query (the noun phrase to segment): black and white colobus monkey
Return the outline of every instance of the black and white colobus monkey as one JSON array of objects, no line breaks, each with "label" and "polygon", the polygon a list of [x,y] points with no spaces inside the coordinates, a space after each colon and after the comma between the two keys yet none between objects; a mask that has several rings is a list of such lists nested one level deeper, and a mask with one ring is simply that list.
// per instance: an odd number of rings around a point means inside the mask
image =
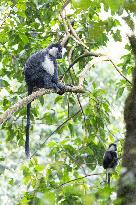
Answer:
[{"label": "black and white colobus monkey", "polygon": [[[33,89],[34,87],[39,88],[54,89],[58,92],[56,93],[62,94],[64,93],[65,87],[64,85],[58,82],[58,69],[56,59],[61,59],[63,54],[62,52],[62,48],[61,44],[57,43],[52,43],[46,48],[35,53],[29,57],[25,64],[25,70],[24,68],[25,76],[25,80],[27,84],[28,88],[28,95],[30,95],[33,91]],[[27,117],[26,132],[25,151],[26,155],[29,159],[30,156],[29,145],[29,138],[30,118],[30,112],[31,104],[30,102],[27,106]]]},{"label": "black and white colobus monkey", "polygon": [[117,145],[113,143],[109,145],[109,147],[105,153],[103,159],[103,164],[104,170],[105,168],[107,172],[106,175],[106,180],[110,186],[110,174],[114,169],[117,165],[118,161],[117,150]]}]

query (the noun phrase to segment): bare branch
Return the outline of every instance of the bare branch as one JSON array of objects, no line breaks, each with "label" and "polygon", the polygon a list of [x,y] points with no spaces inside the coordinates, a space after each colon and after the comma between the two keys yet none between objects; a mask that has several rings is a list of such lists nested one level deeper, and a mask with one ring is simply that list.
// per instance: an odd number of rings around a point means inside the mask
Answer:
[{"label": "bare branch", "polygon": [[98,57],[91,60],[93,61],[89,61],[89,62],[85,67],[80,74],[79,79],[80,79],[79,84],[81,86],[83,86],[83,82],[86,76],[86,73],[90,68],[91,67],[97,63],[108,59],[106,58],[108,57],[102,56],[100,57]]},{"label": "bare branch", "polygon": [[65,29],[66,35],[62,41],[61,44],[64,48],[66,44],[67,44],[68,40],[70,37],[71,36],[68,30],[67,24],[65,18],[63,14],[63,10],[62,12],[61,10],[60,15],[62,19],[63,23]]},{"label": "bare branch", "polygon": [[68,68],[65,72],[62,79],[63,79],[65,75],[76,63],[80,60],[85,57],[92,56],[96,57],[105,56],[104,54],[91,52],[86,51],[86,52],[81,55],[74,60],[73,62]]},{"label": "bare branch", "polygon": [[96,58],[95,58],[88,63],[85,67],[80,74],[79,78],[80,80],[79,85],[82,86],[83,86],[83,82],[86,76],[86,73],[90,68],[91,67],[96,64],[101,62],[102,61],[107,61],[111,62],[114,67],[117,71],[128,83],[132,85],[132,83],[123,75],[115,64],[109,57],[105,56],[101,56],[103,55],[100,56]]},{"label": "bare branch", "polygon": [[68,24],[71,31],[71,32],[76,39],[77,39],[77,43],[80,44],[87,49],[89,49],[78,36],[76,32],[73,28],[68,18],[67,20]]},{"label": "bare branch", "polygon": [[[78,102],[82,112],[84,119],[85,124],[86,126],[86,121],[85,118],[86,120],[85,116],[81,102],[80,103],[80,98],[78,94],[76,94]],[[69,64],[71,64],[72,54],[74,50],[75,46],[73,46],[69,52],[68,57]],[[71,76],[72,83],[74,86],[74,81],[72,75],[69,76]],[[75,74],[74,70],[73,68],[74,76]]]},{"label": "bare branch", "polygon": [[74,179],[61,184],[58,188],[59,188],[72,182],[84,179],[85,178],[92,176],[101,175],[106,174],[104,173],[94,173],[92,174],[88,174],[82,177],[76,178]]},{"label": "bare branch", "polygon": [[61,43],[62,47],[66,47],[64,46],[68,43],[67,42],[71,35],[69,34],[67,34],[63,39]]},{"label": "bare branch", "polygon": [[65,8],[70,2],[70,0],[67,0],[62,7],[61,12],[65,9]]},{"label": "bare branch", "polygon": [[72,55],[74,50],[76,46],[75,46],[71,47],[71,48],[68,54],[68,58],[69,64],[72,64]]},{"label": "bare branch", "polygon": [[128,83],[132,85],[132,84],[120,71],[113,61],[109,58],[109,60],[117,71]]},{"label": "bare branch", "polygon": [[[57,91],[53,90],[51,90],[42,88],[38,90],[39,91],[34,92],[30,95],[29,96],[24,98],[15,104],[10,108],[2,114],[0,116],[0,124],[4,123],[5,121],[11,117],[11,115],[12,115],[21,108],[25,105],[26,105],[32,101],[40,96],[44,95],[45,94],[54,93]],[[86,92],[79,86],[65,86],[65,88],[64,92],[82,93]]]}]

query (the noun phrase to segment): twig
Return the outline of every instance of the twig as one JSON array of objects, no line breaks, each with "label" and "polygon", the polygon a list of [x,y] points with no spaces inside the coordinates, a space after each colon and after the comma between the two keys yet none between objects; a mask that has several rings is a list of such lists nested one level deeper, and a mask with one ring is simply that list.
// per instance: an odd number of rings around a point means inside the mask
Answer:
[{"label": "twig", "polygon": [[[61,128],[70,120],[80,113],[82,111],[80,110],[78,111],[73,115],[71,116],[60,125],[50,134],[40,146],[44,145],[50,137],[54,134]],[[38,152],[38,148],[31,156],[30,159]]]},{"label": "twig", "polygon": [[73,28],[68,18],[67,20],[68,24],[71,31],[71,35],[72,33],[73,35],[76,39],[77,41],[76,42],[84,47],[88,50],[89,49],[81,40],[78,36],[76,32]]},{"label": "twig", "polygon": [[85,53],[76,58],[73,62],[68,68],[63,75],[63,78],[61,79],[63,79],[65,75],[77,62],[81,59],[85,57],[92,56],[96,57],[105,56],[105,55],[100,53],[88,52],[86,51]]},{"label": "twig", "polygon": [[114,67],[117,71],[128,83],[132,85],[132,83],[120,72],[118,68],[112,60],[106,56],[100,56],[97,58],[91,59],[93,60],[89,62],[85,67],[80,74],[79,79],[80,79],[79,84],[81,86],[83,86],[83,82],[86,76],[86,73],[90,68],[91,67],[97,63],[100,63],[102,61],[107,61],[111,62]]},{"label": "twig", "polygon": [[108,59],[112,64],[120,75],[130,84],[132,85],[132,84],[120,71],[113,61],[109,58]]},{"label": "twig", "polygon": [[[15,104],[2,114],[0,116],[0,124],[4,123],[7,119],[8,119],[17,111],[25,105],[26,105],[35,99],[36,99],[40,96],[45,95],[43,94],[56,93],[56,91],[54,90],[49,89],[49,90],[42,88],[38,90],[39,91],[34,92],[30,95],[24,98]],[[65,88],[64,92],[82,93],[86,92],[79,86],[75,86],[71,87],[72,86],[66,86],[66,90]]]},{"label": "twig", "polygon": [[[84,120],[85,126],[86,128],[86,119],[83,109],[82,105],[80,101],[80,98],[78,94],[76,94],[77,99],[82,112]],[[71,64],[72,54],[74,50],[75,46],[74,47],[73,46],[69,52],[68,58],[69,64]],[[74,81],[72,75],[69,76],[71,76],[72,83],[74,86]],[[75,76],[74,68],[73,71],[73,72]]]},{"label": "twig", "polygon": [[90,68],[91,67],[95,64],[104,60],[107,60],[107,57],[103,56],[100,57],[92,59],[93,60],[89,62],[85,67],[80,74],[79,79],[80,79],[79,83],[80,87],[82,85],[83,87],[83,82],[86,76],[86,73]]},{"label": "twig", "polygon": [[88,177],[93,176],[106,174],[104,173],[96,173],[92,174],[88,174],[82,177],[76,178],[74,179],[61,184],[58,188],[59,188],[65,185],[75,181],[81,180]]},{"label": "twig", "polygon": [[76,94],[78,102],[82,112],[84,120],[85,126],[86,128],[86,117],[81,103],[80,98],[78,94]]}]

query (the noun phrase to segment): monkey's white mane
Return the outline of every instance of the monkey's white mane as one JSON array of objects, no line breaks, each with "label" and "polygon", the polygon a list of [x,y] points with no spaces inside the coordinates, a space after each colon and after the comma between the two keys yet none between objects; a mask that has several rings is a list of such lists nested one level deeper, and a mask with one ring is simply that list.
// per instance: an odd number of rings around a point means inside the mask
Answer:
[{"label": "monkey's white mane", "polygon": [[47,73],[48,72],[52,77],[54,74],[54,64],[52,60],[50,60],[49,56],[46,56],[43,62],[42,61],[42,65],[44,69],[44,71],[45,69]]},{"label": "monkey's white mane", "polygon": [[57,56],[58,48],[54,47],[49,50],[49,54],[55,57]]},{"label": "monkey's white mane", "polygon": [[115,151],[115,146],[113,144],[109,149],[108,147],[108,151]]}]

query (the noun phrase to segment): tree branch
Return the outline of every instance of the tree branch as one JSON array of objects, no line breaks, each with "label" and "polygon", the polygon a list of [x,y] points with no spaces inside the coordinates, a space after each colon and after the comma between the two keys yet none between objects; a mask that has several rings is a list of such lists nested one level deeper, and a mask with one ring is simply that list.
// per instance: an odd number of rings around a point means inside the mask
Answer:
[{"label": "tree branch", "polygon": [[132,84],[120,71],[113,61],[109,58],[109,60],[117,71],[128,83],[132,85]]},{"label": "tree branch", "polygon": [[59,187],[56,188],[59,188],[72,182],[84,179],[85,178],[92,176],[101,175],[106,174],[104,173],[95,173],[93,174],[88,174],[82,177],[76,178],[74,179],[61,184]]},{"label": "tree branch", "polygon": [[85,57],[92,56],[96,57],[105,56],[104,54],[91,52],[85,51],[87,52],[85,52],[74,60],[73,63],[70,64],[70,65],[63,75],[62,79],[63,79],[65,75],[76,63],[80,60]]},{"label": "tree branch", "polygon": [[[46,89],[42,88],[38,90],[39,91],[34,92],[30,95],[24,98],[15,104],[10,108],[2,114],[0,116],[0,124],[4,123],[7,119],[8,119],[17,111],[25,105],[26,105],[32,101],[40,96],[44,95],[45,94],[56,93],[56,91],[54,90]],[[64,92],[82,93],[84,93],[85,92],[82,87],[78,86],[65,86],[65,88]]]},{"label": "tree branch", "polygon": [[[69,20],[70,19],[67,19],[68,25],[72,35],[73,35],[73,37],[77,38],[75,39],[77,43],[81,45],[85,48],[86,48],[85,53],[80,56],[74,60],[74,61],[65,72],[62,79],[64,78],[66,72],[67,73],[70,70],[71,66],[72,68],[74,64],[75,64],[81,59],[85,57],[92,56],[98,57],[102,56],[106,56],[106,55],[100,53],[96,54],[98,53],[89,52],[88,49],[88,48],[82,41],[78,36],[76,32],[73,28]],[[107,58],[106,60],[111,62],[114,67],[121,76],[130,84],[132,84],[120,71],[113,61],[107,56]],[[64,18],[62,14],[62,18],[65,26],[65,30],[68,36],[68,29],[67,27],[65,18]],[[134,47],[133,44],[135,43],[131,44],[133,50],[133,54],[134,52],[136,55],[136,44]],[[130,44],[133,40],[134,43],[135,36],[131,36],[130,38],[129,36]],[[83,78],[82,81],[80,84],[80,86],[83,82]]]},{"label": "tree branch", "polygon": [[[67,119],[54,130],[45,140],[40,146],[44,145],[50,137],[54,134],[60,129],[70,120],[80,113],[81,111],[82,110],[78,110],[78,111]],[[32,158],[38,151],[38,149],[36,149],[36,151],[31,155],[30,159],[32,159]]]},{"label": "tree branch", "polygon": [[97,58],[95,58],[90,61],[85,67],[80,74],[79,79],[80,79],[79,84],[81,86],[83,86],[83,82],[86,76],[86,73],[90,68],[91,67],[95,64],[102,61],[107,60],[107,57],[103,56]]},{"label": "tree branch", "polygon": [[[65,9],[63,12],[63,9],[60,13],[60,15],[62,19],[64,27],[66,34],[66,35],[62,41],[61,44],[64,48],[65,47],[68,41],[68,40],[71,36],[70,32],[68,30],[67,24],[65,18],[65,14],[64,13]],[[64,6],[64,8],[65,8],[65,7]],[[72,25],[71,24],[71,26],[72,26]]]},{"label": "tree branch", "polygon": [[65,8],[70,2],[70,0],[67,0],[62,7],[61,12],[65,9]]},{"label": "tree branch", "polygon": [[[73,28],[70,22],[69,19],[67,19],[68,25],[69,26],[71,33],[76,38],[74,39],[76,42],[81,45],[88,50],[89,48],[84,44],[83,41],[78,37],[78,35],[77,35],[76,31]],[[75,39],[77,39],[75,40]],[[77,40],[77,41],[76,40]]]}]

